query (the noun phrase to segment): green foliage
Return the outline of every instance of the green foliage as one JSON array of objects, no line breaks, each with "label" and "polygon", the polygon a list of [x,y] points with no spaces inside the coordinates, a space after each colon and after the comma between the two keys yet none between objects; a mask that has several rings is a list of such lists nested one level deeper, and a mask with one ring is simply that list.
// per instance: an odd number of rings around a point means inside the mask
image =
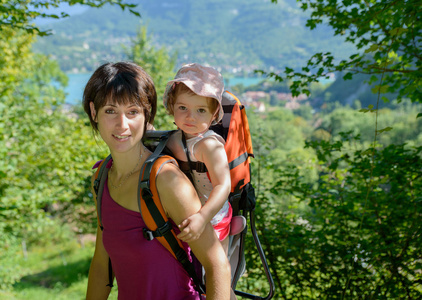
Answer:
[{"label": "green foliage", "polygon": [[368,109],[362,109],[359,111],[346,107],[341,107],[334,110],[330,113],[325,114],[321,114],[319,129],[312,134],[312,139],[319,139],[318,134],[322,129],[330,136],[334,137],[338,136],[340,132],[352,132],[352,135],[360,135],[362,144],[367,146],[374,141],[375,129],[378,132],[377,142],[385,146],[392,144],[414,143],[417,145],[422,125],[421,120],[416,118],[417,112],[421,110],[421,105],[413,105],[409,103],[405,105],[398,106],[394,109],[379,109],[377,119],[378,129],[374,128],[375,117],[376,117],[374,108],[370,106]]},{"label": "green foliage", "polygon": [[[384,148],[377,148],[373,160],[371,146],[375,131],[373,124],[375,115],[369,112],[365,114],[346,107],[340,107],[327,114],[317,113],[307,123],[286,110],[271,108],[268,113],[258,114],[247,111],[253,135],[255,158],[252,162],[253,182],[257,193],[256,224],[261,242],[265,251],[276,286],[275,299],[295,299],[360,298],[378,298],[371,286],[377,287],[380,297],[405,298],[415,298],[422,293],[417,261],[422,258],[415,252],[421,241],[414,241],[407,253],[407,260],[399,266],[399,270],[413,268],[399,280],[407,283],[410,291],[407,295],[405,284],[401,285],[391,265],[397,258],[388,256],[393,247],[389,241],[385,242],[388,246],[375,248],[375,244],[370,241],[381,232],[373,215],[374,207],[382,207],[379,211],[385,226],[398,227],[390,229],[395,232],[392,241],[399,237],[395,250],[396,255],[407,241],[403,232],[407,228],[403,223],[406,218],[415,224],[421,213],[420,209],[412,215],[414,207],[420,202],[419,188],[422,183],[420,175],[421,158],[420,139],[421,119],[415,119],[419,106],[403,102],[394,109],[380,109],[378,118],[379,128],[388,128],[388,124],[394,124],[394,129],[383,131],[378,137],[378,144],[382,144]],[[239,287],[263,295],[268,291],[262,267],[252,239],[248,237],[246,246],[247,274],[239,283]],[[355,255],[365,261],[373,260],[376,266],[353,265]],[[407,235],[407,239],[420,236],[420,226],[416,225]],[[399,185],[399,179],[414,180],[405,189]],[[364,230],[359,228],[362,219],[370,225]],[[313,132],[309,124],[321,124]],[[372,162],[376,162],[372,178],[370,174]],[[304,139],[310,140],[304,150],[302,143]],[[385,277],[392,281],[392,291],[387,291],[390,286]],[[384,266],[392,272],[380,272]],[[368,193],[368,184],[373,189],[374,193]],[[372,202],[364,204],[367,196]],[[366,252],[359,251],[364,244]]]},{"label": "green foliage", "polygon": [[[306,25],[312,30],[322,23],[326,22],[334,29],[335,35],[344,36],[346,41],[356,46],[358,51],[345,60],[337,61],[331,52],[322,52],[314,54],[308,61],[307,65],[296,71],[286,66],[284,75],[269,73],[267,74],[277,80],[293,79],[291,88],[294,95],[298,95],[301,91],[309,94],[308,84],[323,76],[328,76],[330,72],[345,72],[343,79],[351,79],[355,73],[382,75],[381,79],[373,89],[374,93],[398,93],[398,99],[408,98],[413,102],[421,101],[422,56],[420,47],[422,28],[419,0],[386,2],[382,1],[367,1],[363,2],[358,0],[342,1],[327,1],[313,0],[309,1],[298,1],[304,11],[309,10],[311,13]],[[369,81],[374,84],[375,77]]]},{"label": "green foliage", "polygon": [[[260,136],[266,141],[256,143],[258,148],[261,155],[271,155],[271,152],[277,149],[282,150],[286,152],[303,147],[304,136],[303,132],[307,131],[309,125],[305,122],[301,122],[301,118],[296,116],[289,110],[282,108],[277,108],[265,114],[261,115],[252,113],[252,111],[248,111],[248,116],[250,124],[254,124],[251,130],[255,133],[260,130]],[[303,128],[298,127],[298,123],[303,124]]]},{"label": "green foliage", "polygon": [[[62,300],[85,299],[89,265],[94,249],[94,242],[92,241],[82,244],[77,242],[68,226],[62,226],[56,223],[51,225],[50,232],[54,237],[54,245],[48,236],[42,237],[45,243],[40,243],[27,248],[24,256],[23,249],[18,249],[10,263],[12,267],[10,271],[16,273],[17,269],[21,280],[13,286],[13,290],[7,290],[0,288],[0,298],[6,300],[32,300],[55,299]],[[113,288],[108,299],[113,300],[117,299],[117,289]],[[63,236],[59,237],[55,232],[59,226]],[[9,261],[2,261],[1,266],[8,265]]]},{"label": "green foliage", "polygon": [[[40,55],[35,55],[29,50],[33,36],[21,30],[6,29],[10,34],[10,39],[2,47],[3,55],[0,73],[8,84],[2,86],[0,102],[1,117],[0,124],[0,158],[2,170],[0,174],[0,232],[1,238],[0,247],[7,250],[1,252],[0,257],[2,261],[13,255],[13,250],[23,240],[37,240],[37,236],[42,233],[51,215],[56,215],[61,205],[70,201],[81,191],[86,177],[91,173],[90,168],[95,161],[98,154],[98,149],[85,122],[78,118],[69,107],[63,106],[64,100],[63,86],[66,82],[65,76],[59,69],[57,64]],[[6,286],[13,282],[15,273],[1,273],[0,286]],[[17,51],[15,47],[22,44],[26,45]],[[78,214],[74,211],[73,218]]]},{"label": "green foliage", "polygon": [[[318,170],[317,186],[313,186],[302,179],[295,165],[289,168],[272,166],[275,180],[260,192],[257,222],[277,288],[277,294],[281,299],[362,298],[368,299],[379,298],[418,298],[422,295],[421,276],[421,257],[419,251],[421,244],[421,225],[420,220],[422,213],[420,205],[422,180],[420,173],[422,166],[422,147],[406,149],[401,145],[391,145],[381,149],[346,151],[342,150],[353,148],[356,141],[347,139],[348,134],[343,134],[343,139],[333,143],[321,141],[307,143],[307,147],[312,147],[316,152],[318,161],[313,168]],[[280,206],[280,202],[289,199],[290,206]],[[252,259],[247,262],[256,267],[258,263]],[[307,208],[298,210],[299,202]]]},{"label": "green foliage", "polygon": [[[339,73],[336,80],[329,86],[325,89],[322,89],[318,91],[311,91],[311,95],[309,100],[316,109],[323,109],[326,111],[331,111],[326,109],[331,106],[331,110],[334,108],[332,104],[336,102],[340,103],[343,106],[354,106],[355,101],[359,101],[361,106],[366,107],[370,105],[376,105],[378,99],[377,95],[372,92],[369,82],[371,76],[364,74],[355,74],[352,79],[346,80],[342,79],[342,73]],[[383,93],[383,97],[389,101],[379,102],[379,107],[385,107],[394,108],[395,106],[394,101],[390,101],[397,98],[397,93]],[[380,81],[380,75],[375,77]]]},{"label": "green foliage", "polygon": [[0,29],[1,31],[7,28],[12,28],[25,30],[28,33],[33,34],[35,33],[41,36],[51,34],[51,32],[47,30],[40,30],[38,26],[30,24],[35,18],[47,18],[58,19],[70,16],[64,11],[60,12],[60,14],[52,13],[48,12],[47,9],[59,7],[60,4],[66,3],[71,6],[76,4],[85,5],[93,7],[100,7],[107,3],[117,5],[123,10],[128,9],[133,14],[140,17],[139,13],[133,10],[136,6],[132,4],[125,4],[123,0],[16,0],[12,1],[6,0],[0,0]]},{"label": "green foliage", "polygon": [[174,78],[175,67],[176,63],[176,55],[170,56],[166,48],[162,47],[157,49],[153,45],[150,37],[147,36],[147,27],[141,27],[138,31],[136,38],[132,39],[132,44],[130,48],[126,48],[125,52],[128,58],[139,65],[153,78],[157,93],[157,114],[154,123],[154,125],[157,129],[162,130],[175,129],[172,125],[172,117],[166,114],[164,107],[162,104],[163,95],[168,81]]}]

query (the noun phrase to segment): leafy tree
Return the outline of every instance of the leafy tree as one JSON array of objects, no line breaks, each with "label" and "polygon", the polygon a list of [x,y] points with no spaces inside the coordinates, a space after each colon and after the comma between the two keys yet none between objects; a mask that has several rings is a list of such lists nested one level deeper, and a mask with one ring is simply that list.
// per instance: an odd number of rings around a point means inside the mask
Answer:
[{"label": "leafy tree", "polygon": [[338,62],[331,52],[314,54],[308,61],[307,65],[298,72],[286,66],[284,74],[267,73],[267,75],[281,81],[286,79],[293,80],[291,88],[294,95],[298,95],[301,91],[309,94],[308,84],[323,76],[327,76],[331,72],[345,72],[344,79],[350,79],[357,73],[371,74],[370,83],[378,82],[373,88],[373,92],[382,94],[388,92],[398,94],[398,99],[408,98],[413,102],[421,102],[422,70],[422,54],[420,46],[422,39],[422,22],[420,10],[421,6],[420,0],[398,1],[354,0],[340,1],[298,0],[303,10],[311,13],[306,25],[312,30],[319,24],[326,22],[334,29],[335,35],[342,36],[359,50],[347,59]]},{"label": "leafy tree", "polygon": [[[65,80],[65,75],[59,69],[57,64],[40,55],[33,55],[29,48],[21,48],[21,57],[13,56],[17,61],[17,76],[8,76],[7,79],[11,84],[3,89],[0,99],[0,108],[2,117],[0,121],[0,159],[1,163],[0,186],[0,232],[1,238],[0,247],[7,250],[0,253],[0,261],[8,263],[7,256],[12,254],[17,245],[25,241],[29,248],[32,241],[39,242],[38,236],[52,221],[51,216],[55,215],[62,204],[70,201],[82,189],[86,177],[91,173],[90,169],[98,152],[97,146],[84,122],[67,107],[62,105],[64,101],[63,87]],[[19,274],[18,270],[11,271],[6,267],[0,275],[0,286],[6,286],[14,281]],[[22,36],[22,41],[26,39],[31,40],[31,35],[19,29],[14,36]],[[10,65],[3,65],[2,69],[7,70]],[[4,51],[8,60],[8,51]],[[14,47],[13,42],[9,46]]]},{"label": "leafy tree", "polygon": [[151,39],[147,34],[147,27],[144,26],[139,29],[136,37],[132,39],[132,43],[131,47],[125,50],[128,59],[142,66],[148,74],[150,74],[154,81],[157,92],[157,114],[154,123],[155,128],[158,130],[175,129],[172,125],[172,118],[166,114],[162,101],[167,82],[174,78],[177,53],[170,56],[166,48],[162,47],[158,49],[154,46]]},{"label": "leafy tree", "polygon": [[[397,144],[410,143],[419,137],[422,120],[416,118],[417,112],[422,106],[409,103],[406,105],[402,105],[394,109],[381,109],[378,114],[377,121],[379,126],[383,128],[389,128],[390,130],[383,132],[378,135],[377,141],[380,145],[387,146],[391,144]],[[375,114],[369,112],[365,114],[348,107],[340,107],[329,113],[316,115],[320,121],[319,130],[324,129],[334,139],[339,136],[339,132],[353,132],[353,135],[360,135],[360,143],[367,146],[374,141],[374,128],[373,123],[375,119]],[[313,138],[316,138],[317,131],[314,131]],[[393,128],[389,127],[393,124]]]},{"label": "leafy tree", "polygon": [[[82,188],[99,149],[84,122],[77,117],[68,107],[64,106],[64,87],[67,83],[67,79],[56,63],[41,55],[35,54],[30,50],[37,33],[44,34],[28,23],[36,16],[47,17],[31,10],[61,3],[57,1],[32,2],[27,1],[0,1],[0,26],[2,34],[0,45],[0,129],[0,233],[2,237],[0,241],[2,267],[0,271],[0,288],[7,288],[20,276],[19,270],[13,263],[19,245],[28,241],[28,246],[33,241],[38,242],[37,236],[48,226],[52,226],[52,216],[61,203],[69,202]],[[71,5],[81,1],[69,1]],[[96,6],[104,2],[96,1]],[[95,1],[87,1],[93,5]]]},{"label": "leafy tree", "polygon": [[122,10],[127,9],[134,15],[140,16],[140,14],[132,9],[137,6],[133,4],[125,4],[123,0],[11,0],[0,0],[0,30],[10,27],[18,29],[22,29],[30,33],[36,33],[41,36],[50,34],[50,31],[41,30],[36,26],[30,23],[36,18],[51,18],[56,19],[68,17],[69,15],[63,11],[58,14],[49,12],[48,9],[53,8],[57,8],[64,3],[71,5],[86,5],[92,7],[100,7],[107,3],[110,4],[119,5]]},{"label": "leafy tree", "polygon": [[[259,194],[257,210],[257,225],[276,285],[276,299],[377,299],[381,298],[408,299],[418,299],[422,296],[421,276],[420,272],[422,257],[419,250],[422,244],[420,219],[422,215],[420,203],[422,183],[420,171],[422,167],[421,147],[406,148],[402,145],[391,145],[381,149],[359,150],[344,152],[344,148],[353,149],[359,140],[342,133],[343,139],[335,142],[318,141],[307,143],[317,154],[318,159],[312,169],[318,171],[317,184],[305,181],[295,165],[279,167],[264,161],[265,176],[271,176],[272,180],[268,180],[259,186]],[[260,279],[259,262],[256,258],[247,259],[252,271],[248,276],[248,281]],[[370,168],[373,157],[371,151],[375,151],[376,163]]]}]

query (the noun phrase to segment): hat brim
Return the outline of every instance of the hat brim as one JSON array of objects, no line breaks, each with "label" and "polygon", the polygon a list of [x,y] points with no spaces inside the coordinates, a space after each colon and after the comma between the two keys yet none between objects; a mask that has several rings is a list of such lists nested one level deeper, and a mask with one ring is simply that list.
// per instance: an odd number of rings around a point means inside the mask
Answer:
[{"label": "hat brim", "polygon": [[168,96],[171,91],[176,83],[182,83],[186,85],[192,92],[200,96],[210,98],[216,99],[219,105],[219,110],[218,115],[216,119],[217,122],[219,122],[223,119],[224,111],[222,105],[222,94],[225,92],[222,90],[221,94],[212,91],[212,88],[208,88],[203,84],[199,85],[196,81],[191,80],[187,78],[178,78],[168,82],[163,96],[163,103],[166,109],[167,109],[168,100],[169,96]]}]

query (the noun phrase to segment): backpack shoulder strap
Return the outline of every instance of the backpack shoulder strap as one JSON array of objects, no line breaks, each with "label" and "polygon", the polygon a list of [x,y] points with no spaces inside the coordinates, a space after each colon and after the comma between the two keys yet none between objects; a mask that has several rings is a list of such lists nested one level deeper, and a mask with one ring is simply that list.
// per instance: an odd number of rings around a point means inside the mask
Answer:
[{"label": "backpack shoulder strap", "polygon": [[162,206],[156,186],[156,179],[157,175],[165,164],[170,163],[177,163],[174,158],[167,156],[159,156],[145,162],[139,178],[138,201],[138,205],[143,219],[147,227],[144,230],[144,237],[148,240],[156,239],[179,261],[192,279],[193,279],[197,289],[201,294],[205,292],[200,281],[194,267],[185,250],[182,243],[178,238]]},{"label": "backpack shoulder strap", "polygon": [[110,154],[106,159],[102,160],[100,164],[98,165],[97,170],[94,175],[94,181],[93,188],[96,195],[96,201],[97,217],[98,223],[102,231],[104,229],[103,228],[101,220],[101,204],[103,191],[105,182],[108,176],[108,172],[107,165],[111,158]]},{"label": "backpack shoulder strap", "polygon": [[[108,176],[108,170],[107,165],[111,158],[111,155],[109,155],[97,165],[97,169],[94,174],[94,178],[93,189],[96,195],[96,200],[97,218],[98,224],[101,230],[103,230],[101,215],[101,208],[102,196],[105,183]],[[113,287],[113,276],[112,265],[109,257],[108,268],[108,277],[109,283],[105,286]]]}]

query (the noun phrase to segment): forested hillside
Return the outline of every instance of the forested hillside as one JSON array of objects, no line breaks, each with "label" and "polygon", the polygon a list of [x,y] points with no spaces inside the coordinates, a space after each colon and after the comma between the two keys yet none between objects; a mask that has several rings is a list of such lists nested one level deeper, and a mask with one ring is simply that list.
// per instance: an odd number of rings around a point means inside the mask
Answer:
[{"label": "forested hillside", "polygon": [[343,39],[334,37],[330,28],[323,26],[311,32],[305,28],[307,14],[302,11],[294,0],[284,0],[272,5],[265,0],[209,0],[151,1],[137,0],[132,2],[139,4],[136,10],[141,13],[141,19],[115,6],[105,6],[99,9],[89,8],[83,13],[43,26],[53,30],[54,35],[38,40],[34,49],[45,54],[52,54],[64,71],[92,71],[99,61],[116,60],[124,57],[123,45],[130,47],[130,39],[134,37],[141,24],[146,25],[153,38],[153,43],[165,47],[171,53],[177,52],[179,62],[187,62],[196,61],[222,67],[230,72],[241,71],[249,73],[256,68],[277,69],[289,64],[298,67],[315,51],[331,51],[344,58],[353,48],[342,43]]}]

